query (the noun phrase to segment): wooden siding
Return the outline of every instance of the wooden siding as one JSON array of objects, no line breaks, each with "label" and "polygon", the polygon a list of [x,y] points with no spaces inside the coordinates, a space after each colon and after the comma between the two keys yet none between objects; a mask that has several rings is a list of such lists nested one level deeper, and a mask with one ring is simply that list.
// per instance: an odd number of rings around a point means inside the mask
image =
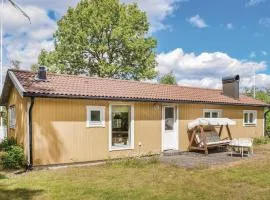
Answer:
[{"label": "wooden siding", "polygon": [[[188,144],[187,129],[187,125],[190,121],[199,117],[203,117],[203,109],[222,109],[222,117],[229,118],[236,121],[236,126],[230,126],[231,133],[233,138],[250,137],[254,138],[257,137],[262,137],[264,133],[263,134],[264,128],[264,108],[253,107],[241,106],[229,106],[219,105],[199,104],[179,104],[180,114],[180,119],[179,130],[181,131],[180,136],[180,150],[187,150]],[[257,126],[243,126],[243,110],[257,110]],[[227,137],[227,133],[224,128],[223,132],[223,137]]]},{"label": "wooden siding", "polygon": [[[33,113],[33,143],[34,153],[33,155],[34,165],[78,162],[98,160],[103,160],[109,158],[113,158],[127,156],[140,153],[147,153],[152,152],[159,153],[161,144],[161,137],[160,133],[161,127],[161,111],[152,109],[152,104],[146,103],[135,103],[135,114],[134,112],[135,119],[134,123],[135,129],[135,150],[131,150],[115,151],[109,152],[109,140],[108,136],[109,130],[109,102],[100,100],[96,101],[90,100],[78,100],[46,99],[36,98]],[[96,106],[97,105],[106,107],[105,112],[105,128],[100,127],[96,128],[86,128],[86,106],[92,106],[90,105]],[[141,143],[141,148],[137,145]]]},{"label": "wooden siding", "polygon": [[[161,134],[162,106],[166,104],[157,103],[134,102],[134,150],[128,150],[109,151],[109,107],[110,103],[120,103],[118,102],[111,102],[103,100],[86,100],[66,99],[36,98],[33,111],[33,157],[34,165],[41,165],[65,163],[92,161],[142,154],[160,153],[161,149]],[[229,117],[237,122],[237,126],[231,126],[232,137],[236,138],[243,137],[261,137],[263,134],[263,117],[264,109],[260,108],[243,106],[226,106],[199,104],[178,104],[179,116],[179,146],[180,150],[187,150],[188,144],[187,124],[192,120],[203,116],[203,109],[222,109],[222,117]],[[15,105],[16,111],[16,128],[8,128],[8,135],[16,138],[19,144],[23,145],[25,150],[25,155],[27,155],[28,144],[27,139],[27,103],[30,102],[28,98],[22,98],[14,87],[9,98],[8,106]],[[86,128],[86,106],[105,106],[105,127],[91,128]],[[243,110],[257,110],[257,126],[247,127],[243,126]]]},{"label": "wooden siding", "polygon": [[[135,146],[134,150],[129,150],[109,151],[109,104],[114,102],[102,100],[83,100],[61,99],[36,98],[33,113],[33,149],[34,165],[54,164],[63,163],[79,162],[99,160],[140,154],[157,153],[161,152],[161,115],[162,103],[142,103],[138,102],[134,103],[134,130],[135,138],[134,142]],[[263,108],[259,108],[232,106],[219,106],[199,104],[178,104],[179,114],[179,142],[181,150],[187,150],[188,143],[187,126],[188,122],[196,118],[203,116],[203,109],[223,109],[222,117],[228,117],[236,121],[237,125],[231,128],[233,137],[259,137],[263,135]],[[105,106],[105,128],[86,128],[86,106]],[[243,127],[243,109],[255,110],[258,110],[258,118],[256,127]],[[143,146],[138,146],[140,142]]]},{"label": "wooden siding", "polygon": [[27,99],[21,97],[20,95],[15,88],[13,88],[10,94],[8,105],[7,109],[9,109],[9,106],[15,106],[16,118],[16,125],[14,128],[10,128],[9,125],[9,121],[7,125],[8,129],[8,137],[12,137],[16,138],[18,144],[22,145],[24,148],[25,155],[27,155],[28,144],[27,139]]}]

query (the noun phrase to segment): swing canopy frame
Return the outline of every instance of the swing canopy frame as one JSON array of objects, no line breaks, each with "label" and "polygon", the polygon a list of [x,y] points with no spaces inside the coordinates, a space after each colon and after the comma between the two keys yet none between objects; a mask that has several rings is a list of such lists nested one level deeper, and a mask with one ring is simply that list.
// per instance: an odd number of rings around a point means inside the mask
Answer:
[{"label": "swing canopy frame", "polygon": [[[231,132],[229,126],[236,125],[236,122],[228,118],[198,118],[188,123],[188,132],[191,133],[189,140],[189,151],[194,150],[201,150],[205,151],[205,154],[208,154],[208,150],[209,148],[226,146],[230,143],[232,139]],[[222,133],[224,125],[226,128],[228,137],[222,138]],[[219,132],[217,132],[216,128],[219,128]]]}]

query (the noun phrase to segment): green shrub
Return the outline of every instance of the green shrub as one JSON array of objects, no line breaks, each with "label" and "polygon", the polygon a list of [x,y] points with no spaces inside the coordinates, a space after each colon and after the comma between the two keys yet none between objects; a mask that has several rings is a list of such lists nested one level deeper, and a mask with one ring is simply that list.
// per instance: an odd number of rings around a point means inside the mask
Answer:
[{"label": "green shrub", "polygon": [[267,135],[266,137],[255,138],[254,140],[254,144],[257,145],[266,144],[270,143],[270,139]]},{"label": "green shrub", "polygon": [[13,146],[15,145],[11,146],[10,147],[1,157],[1,161],[2,161],[3,168],[8,169],[19,169],[25,166],[26,164],[25,158],[24,156],[24,152],[23,148],[19,146]]},{"label": "green shrub", "polygon": [[268,136],[270,139],[270,130],[267,130],[265,134],[267,138]]},{"label": "green shrub", "polygon": [[9,149],[13,146],[17,146],[17,142],[15,138],[11,137],[11,138],[6,137],[0,144],[0,151],[6,151],[11,150]]}]

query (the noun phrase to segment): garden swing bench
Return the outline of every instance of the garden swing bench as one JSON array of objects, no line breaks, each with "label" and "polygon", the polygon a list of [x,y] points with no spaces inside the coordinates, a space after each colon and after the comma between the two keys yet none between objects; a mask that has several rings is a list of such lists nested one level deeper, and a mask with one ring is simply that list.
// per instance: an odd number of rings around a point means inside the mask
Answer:
[{"label": "garden swing bench", "polygon": [[[188,124],[188,132],[191,133],[189,143],[189,151],[194,150],[200,150],[205,151],[206,156],[208,154],[208,150],[209,148],[218,147],[222,147],[226,146],[230,143],[232,139],[231,132],[229,128],[230,125],[234,125],[237,123],[236,122],[230,119],[226,118],[197,118],[197,119],[189,123]],[[227,131],[228,137],[222,139],[221,137],[223,128],[225,126]],[[217,126],[220,127],[219,132],[215,131]]]}]

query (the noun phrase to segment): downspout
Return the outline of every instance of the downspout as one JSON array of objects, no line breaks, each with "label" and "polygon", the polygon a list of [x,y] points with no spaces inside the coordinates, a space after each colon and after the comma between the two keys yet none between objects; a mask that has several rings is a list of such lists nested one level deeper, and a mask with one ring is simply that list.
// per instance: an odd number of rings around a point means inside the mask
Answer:
[{"label": "downspout", "polygon": [[264,136],[266,135],[265,132],[266,134],[266,129],[267,125],[266,122],[267,115],[270,111],[270,107],[267,107],[268,110],[264,113],[264,133],[265,131]]},{"label": "downspout", "polygon": [[5,128],[6,126],[5,132],[6,130],[5,135],[5,137],[8,138],[9,132],[9,113],[8,106],[6,105],[2,106],[5,107],[6,113],[6,117],[5,115],[6,119],[6,121]]},{"label": "downspout", "polygon": [[33,162],[33,151],[32,136],[33,132],[32,121],[32,112],[34,104],[34,97],[31,97],[31,103],[29,109],[29,114],[28,112],[29,116],[28,115],[29,119],[29,148],[28,146],[29,150],[29,161],[27,169],[30,170],[32,170]]}]

